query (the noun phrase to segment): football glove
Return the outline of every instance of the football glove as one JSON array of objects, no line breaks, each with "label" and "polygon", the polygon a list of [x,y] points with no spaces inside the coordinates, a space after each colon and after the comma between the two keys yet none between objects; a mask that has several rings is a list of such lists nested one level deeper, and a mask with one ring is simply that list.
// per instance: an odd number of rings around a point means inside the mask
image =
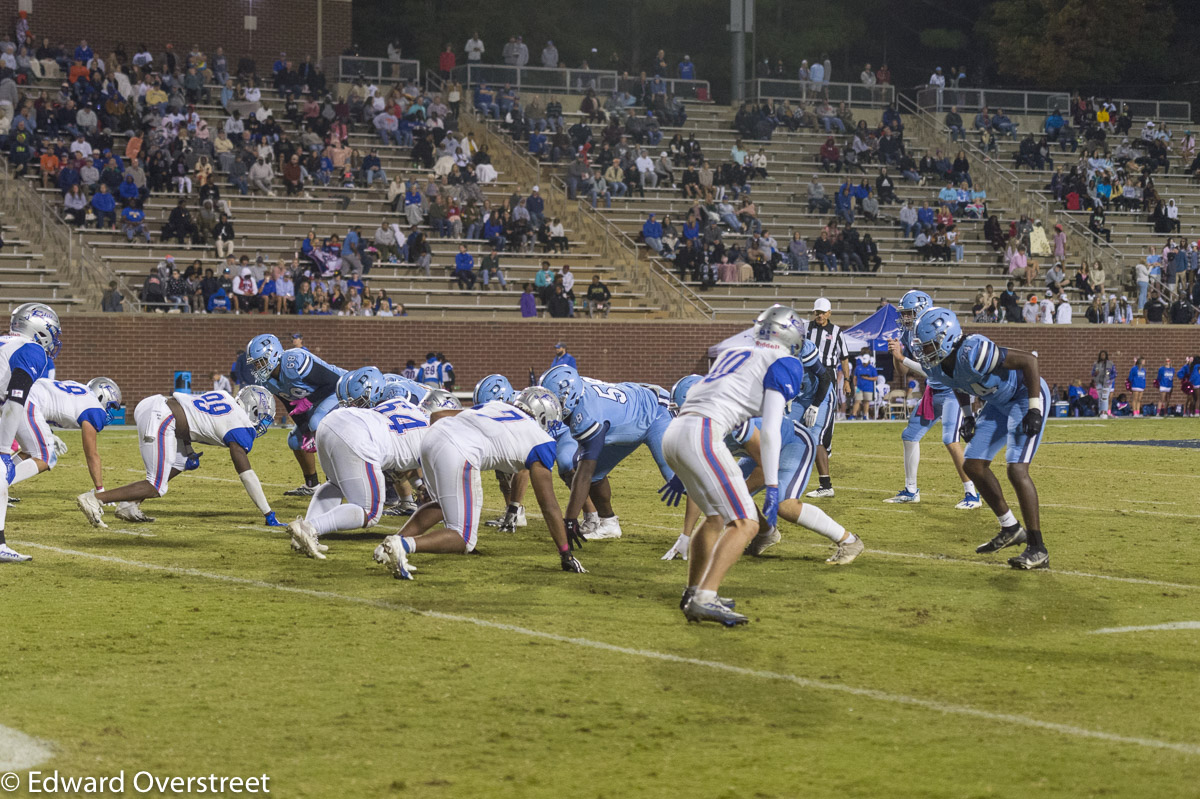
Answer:
[{"label": "football glove", "polygon": [[1030,436],[1037,435],[1041,430],[1043,422],[1043,415],[1041,410],[1035,409],[1029,409],[1023,418],[1022,423],[1022,430],[1025,435]]},{"label": "football glove", "polygon": [[817,420],[819,413],[819,406],[813,405],[808,407],[803,416],[803,423],[805,427],[811,428]]},{"label": "football glove", "polygon": [[518,513],[520,508],[519,504],[509,504],[499,526],[499,531],[511,533],[515,532]]},{"label": "football glove", "polygon": [[68,445],[60,438],[56,435],[52,435],[52,441],[53,447],[58,456],[63,456],[67,454],[68,450]]},{"label": "football glove", "polygon": [[563,571],[575,573],[587,573],[587,571],[575,557],[568,552],[560,553],[561,567]]},{"label": "football glove", "polygon": [[194,452],[186,457],[183,470],[188,471],[198,469],[200,465],[200,458],[203,453],[201,452]]},{"label": "football glove", "polygon": [[686,489],[678,475],[674,475],[669,481],[660,488],[658,492],[662,501],[669,506],[678,506],[682,497],[686,495]]},{"label": "football glove", "polygon": [[964,416],[960,431],[960,436],[964,442],[970,442],[975,433],[976,425],[976,418],[972,415]]},{"label": "football glove", "polygon": [[276,515],[274,511],[271,511],[265,514],[265,522],[267,526],[276,527],[286,527],[287,525],[282,523],[277,520]]},{"label": "football glove", "polygon": [[311,434],[306,434],[301,437],[300,442],[302,451],[310,453],[316,453],[316,448],[315,435]]},{"label": "football glove", "polygon": [[564,519],[567,541],[571,550],[583,547],[585,540],[582,533],[578,519]]},{"label": "football glove", "polygon": [[767,486],[765,490],[765,496],[763,508],[763,514],[770,526],[775,527],[777,523],[778,510],[779,504],[779,490],[777,486]]}]

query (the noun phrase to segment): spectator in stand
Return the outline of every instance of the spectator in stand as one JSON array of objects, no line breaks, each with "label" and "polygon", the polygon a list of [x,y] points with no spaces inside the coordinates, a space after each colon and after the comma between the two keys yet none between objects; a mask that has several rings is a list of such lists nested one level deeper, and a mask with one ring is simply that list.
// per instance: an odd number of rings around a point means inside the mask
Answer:
[{"label": "spectator in stand", "polygon": [[147,244],[151,243],[150,234],[145,223],[145,215],[141,208],[141,203],[135,199],[134,203],[125,208],[122,212],[122,226],[128,241],[132,242],[135,237],[144,237]]},{"label": "spectator in stand", "polygon": [[524,282],[522,294],[519,301],[520,312],[523,318],[537,318],[537,303],[532,284]]},{"label": "spectator in stand", "polygon": [[1039,322],[1040,314],[1040,303],[1037,294],[1030,293],[1026,304],[1022,307],[1022,318],[1025,323],[1031,324],[1035,324]]},{"label": "spectator in stand", "polygon": [[1132,392],[1132,399],[1133,415],[1141,417],[1142,413],[1142,399],[1146,386],[1146,379],[1145,358],[1137,357],[1129,372],[1126,383],[1127,387]]},{"label": "spectator in stand", "polygon": [[553,42],[548,40],[545,45],[541,54],[541,63],[542,67],[552,69],[558,68],[559,64],[559,53]]},{"label": "spectator in stand", "polygon": [[442,52],[439,56],[438,61],[439,72],[444,80],[449,80],[456,65],[456,56],[451,43],[446,43]]},{"label": "spectator in stand", "polygon": [[1175,370],[1171,364],[1171,359],[1167,357],[1163,366],[1159,368],[1155,382],[1159,390],[1159,398],[1157,410],[1159,416],[1163,416],[1170,406],[1175,376]]},{"label": "spectator in stand", "polygon": [[465,244],[460,244],[458,253],[455,257],[455,267],[454,276],[460,290],[473,290],[476,279],[474,271],[474,260],[472,255],[468,252]]},{"label": "spectator in stand", "polygon": [[944,123],[949,130],[952,141],[965,141],[966,136],[962,118],[958,111],[957,106],[952,106],[950,110],[946,115],[944,119]]},{"label": "spectator in stand", "polygon": [[243,312],[249,313],[255,310],[262,310],[262,299],[258,295],[258,288],[250,268],[247,266],[242,268],[240,274],[233,282],[233,292],[232,303],[234,312],[239,314]]},{"label": "spectator in stand", "polygon": [[110,193],[106,184],[100,183],[98,192],[92,196],[91,204],[96,217],[96,229],[106,228],[116,230],[115,214],[116,204],[114,196]]},{"label": "spectator in stand", "polygon": [[594,317],[597,312],[602,313],[604,318],[608,317],[611,306],[611,293],[608,288],[601,280],[599,274],[593,274],[591,282],[588,287],[585,297],[586,305],[589,318]]},{"label": "spectator in stand", "polygon": [[656,218],[655,213],[650,213],[647,220],[643,225],[642,232],[644,243],[657,253],[662,254],[662,240],[663,230],[662,225]]},{"label": "spectator in stand", "polygon": [[468,64],[479,64],[485,51],[485,47],[480,37],[478,32],[474,32],[464,47],[466,53]]},{"label": "spectator in stand", "polygon": [[1167,309],[1167,305],[1161,298],[1157,289],[1151,291],[1150,296],[1143,308],[1144,317],[1146,322],[1152,324],[1159,324],[1163,323],[1165,313]]},{"label": "spectator in stand", "polygon": [[123,305],[124,297],[119,288],[117,281],[114,280],[109,282],[109,289],[104,294],[102,298],[102,312],[121,312],[124,310]]}]

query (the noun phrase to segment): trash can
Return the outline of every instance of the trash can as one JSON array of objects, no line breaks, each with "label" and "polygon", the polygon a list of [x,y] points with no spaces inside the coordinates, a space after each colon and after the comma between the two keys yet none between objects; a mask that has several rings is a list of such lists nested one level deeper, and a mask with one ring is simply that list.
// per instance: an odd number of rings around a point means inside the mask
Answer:
[{"label": "trash can", "polygon": [[191,389],[192,373],[189,371],[176,371],[174,375],[174,386],[173,391],[177,392],[192,393]]}]

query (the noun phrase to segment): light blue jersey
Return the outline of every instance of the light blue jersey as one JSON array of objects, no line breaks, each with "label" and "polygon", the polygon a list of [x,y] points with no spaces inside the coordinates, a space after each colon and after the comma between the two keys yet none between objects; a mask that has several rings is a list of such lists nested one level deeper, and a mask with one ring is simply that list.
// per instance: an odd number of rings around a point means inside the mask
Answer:
[{"label": "light blue jersey", "polygon": [[[904,354],[907,358],[917,361],[915,351],[912,346],[912,341],[913,331],[904,329],[901,333],[900,340],[903,348]],[[942,393],[942,394],[951,393],[952,391],[946,384],[934,378],[927,376],[925,381],[929,387],[935,394]]]},{"label": "light blue jersey", "polygon": [[269,378],[261,383],[270,392],[280,398],[293,401],[306,398],[315,404],[335,391],[338,378],[345,374],[346,370],[330,364],[305,349],[297,348],[285,351],[280,363],[278,376]]},{"label": "light blue jersey", "polygon": [[[779,467],[780,500],[800,499],[810,480],[816,449],[816,441],[813,434],[801,424],[785,416],[781,424]],[[739,463],[743,478],[748,478],[759,464],[750,455],[744,446],[762,426],[762,419],[755,416],[727,436],[725,442],[732,454],[740,458]]]},{"label": "light blue jersey", "polygon": [[[662,454],[661,440],[672,418],[669,408],[669,395],[665,390],[634,383],[614,384],[583,378],[584,388],[578,404],[566,421],[572,435],[581,446],[581,452],[592,454],[598,460],[593,482],[601,481],[619,463],[643,443],[648,446],[665,480],[670,480],[674,475]],[[603,445],[599,452],[591,452],[598,436],[602,437]]]}]

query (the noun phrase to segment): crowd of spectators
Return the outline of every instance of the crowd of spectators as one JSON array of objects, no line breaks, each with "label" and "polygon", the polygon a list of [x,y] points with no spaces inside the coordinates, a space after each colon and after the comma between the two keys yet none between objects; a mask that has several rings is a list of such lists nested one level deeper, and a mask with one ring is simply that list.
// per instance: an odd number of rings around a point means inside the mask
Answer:
[{"label": "crowd of spectators", "polygon": [[[1173,366],[1172,359],[1168,356],[1156,370],[1147,367],[1145,357],[1135,357],[1127,373],[1112,360],[1107,351],[1101,350],[1087,375],[1072,380],[1065,390],[1056,384],[1051,387],[1052,401],[1067,415],[1074,417],[1132,417],[1199,416],[1197,389],[1200,385],[1200,356],[1186,356],[1179,367]],[[1143,395],[1150,390],[1149,398]]]}]

